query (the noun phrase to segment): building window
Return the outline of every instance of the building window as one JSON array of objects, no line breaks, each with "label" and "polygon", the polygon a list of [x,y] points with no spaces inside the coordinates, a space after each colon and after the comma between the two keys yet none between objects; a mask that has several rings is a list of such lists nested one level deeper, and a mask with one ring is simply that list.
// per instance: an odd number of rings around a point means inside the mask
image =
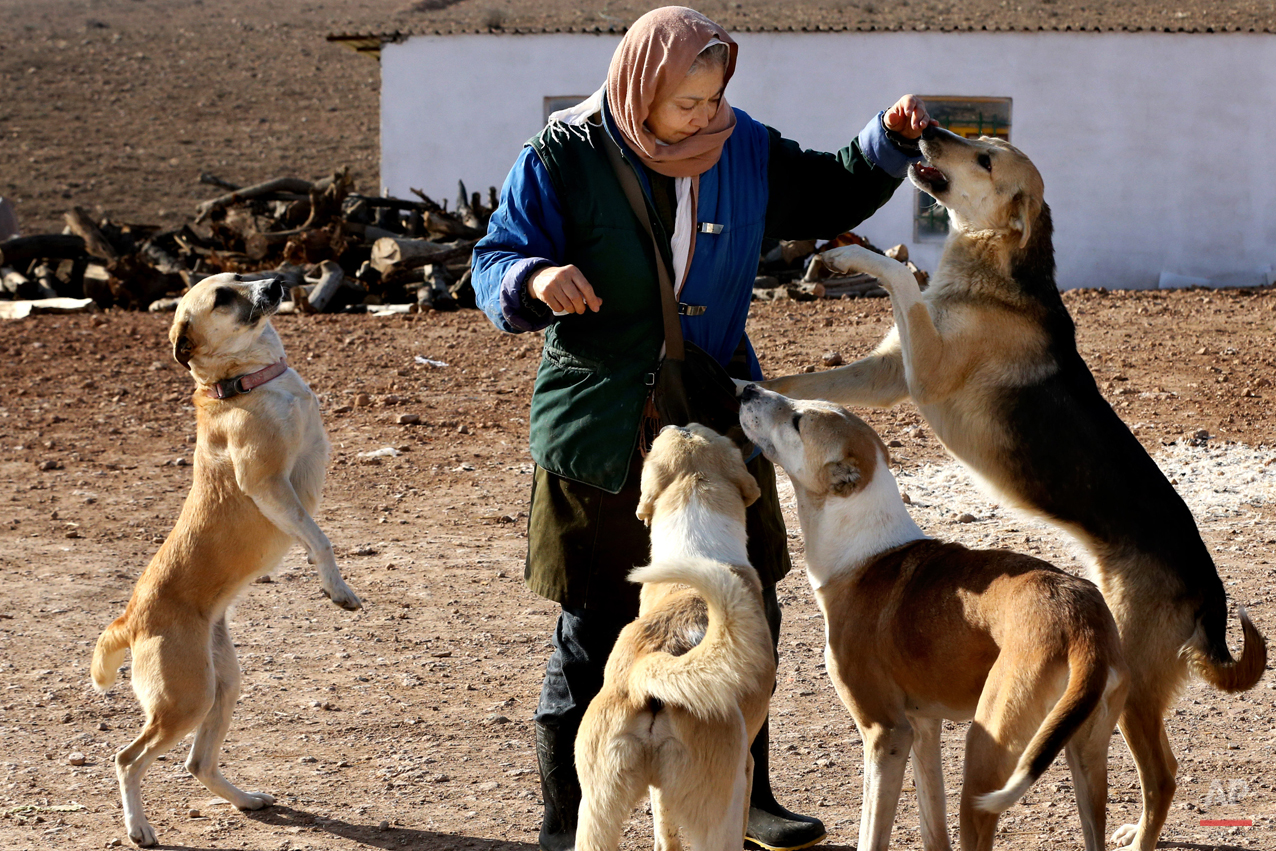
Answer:
[{"label": "building window", "polygon": [[554,112],[575,106],[591,96],[587,94],[585,95],[551,96],[543,98],[543,124],[548,124],[549,116]]},{"label": "building window", "polygon": [[[958,135],[970,138],[989,136],[1010,141],[1011,99],[994,97],[923,96],[929,113],[943,127]],[[928,194],[915,189],[914,218],[914,242],[943,241],[949,231],[947,211]]]}]

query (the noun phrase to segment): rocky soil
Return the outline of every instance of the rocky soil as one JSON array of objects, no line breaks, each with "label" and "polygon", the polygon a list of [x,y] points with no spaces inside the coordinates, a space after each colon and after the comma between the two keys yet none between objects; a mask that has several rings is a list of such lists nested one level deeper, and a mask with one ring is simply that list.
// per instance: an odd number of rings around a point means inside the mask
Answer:
[{"label": "rocky soil", "polygon": [[[278,317],[291,362],[322,396],[334,453],[320,521],[366,609],[352,616],[327,603],[297,549],[269,582],[251,587],[232,616],[245,682],[222,763],[232,780],[279,796],[277,805],[257,813],[234,812],[184,773],[185,743],[152,768],[144,788],[150,817],[167,846],[197,849],[533,849],[540,805],[530,723],[555,611],[521,586],[530,462],[525,421],[540,339],[501,335],[476,312],[408,317]],[[25,232],[56,230],[72,204],[124,221],[179,225],[210,191],[196,182],[202,170],[245,184],[285,174],[316,178],[349,164],[361,191],[377,191],[378,66],[322,39],[329,32],[451,27],[625,24],[642,9],[631,3],[462,2],[118,0],[0,0],[0,195],[15,199]],[[142,723],[126,680],[104,697],[89,690],[87,665],[97,633],[123,609],[135,580],[172,526],[189,485],[194,422],[190,379],[170,358],[163,315],[116,313],[26,320],[0,325],[0,565],[9,601],[0,616],[0,848],[96,848],[125,842],[111,759]],[[1271,478],[1276,452],[1276,292],[1106,294],[1076,291],[1064,297],[1078,322],[1080,345],[1109,399],[1187,496],[1231,593],[1269,637],[1275,635],[1276,515]],[[1276,695],[1270,675],[1251,693],[1231,697],[1192,684],[1168,721],[1182,782],[1161,847],[1266,851],[1276,847]],[[788,806],[824,817],[832,849],[852,847],[857,833],[862,755],[857,734],[822,670],[820,617],[800,570],[780,586],[785,615],[779,688],[774,699],[775,782]],[[985,500],[951,462],[910,405],[864,414],[889,442],[918,521],[933,535],[1033,552],[1074,570],[1079,564],[1063,538]],[[909,25],[1131,24],[1163,27],[1224,18],[1239,25],[1270,25],[1271,3],[918,3],[819,2],[784,4],[795,25],[871,21]],[[887,302],[756,304],[750,330],[769,374],[816,365],[833,350],[848,358],[866,352],[890,325]],[[1050,851],[1081,844],[1069,778],[1057,764],[1006,818],[1000,848]],[[1139,789],[1120,737],[1113,738],[1110,826],[1137,815]],[[744,2],[703,7],[729,27],[775,22],[775,4]],[[921,848],[910,787],[895,825],[896,848]],[[957,800],[961,727],[945,734],[950,801]],[[639,813],[624,840],[625,849],[648,847],[650,822]],[[1201,828],[1201,818],[1252,819],[1254,827]],[[799,566],[803,549],[790,508],[791,545]],[[420,425],[397,425],[401,413],[418,414]]]},{"label": "rocky soil", "polygon": [[[499,334],[477,311],[409,317],[276,317],[292,363],[321,395],[334,453],[319,522],[335,543],[342,569],[367,606],[353,616],[324,601],[299,549],[291,552],[271,582],[250,587],[232,616],[245,682],[222,763],[232,780],[279,796],[277,806],[241,814],[211,797],[183,768],[185,743],[152,769],[144,786],[149,814],[166,845],[189,848],[334,849],[506,849],[534,847],[540,800],[529,720],[549,646],[554,608],[523,589],[521,575],[531,461],[526,449],[526,415],[540,339]],[[9,602],[0,617],[0,847],[101,847],[124,837],[111,757],[140,727],[140,713],[125,680],[103,697],[89,689],[87,665],[97,633],[122,610],[137,577],[170,529],[189,485],[194,422],[190,379],[170,358],[163,316],[112,312],[97,316],[39,317],[3,325],[0,346],[7,368],[0,410],[0,557]],[[1276,292],[1110,294],[1075,291],[1064,296],[1079,325],[1080,345],[1110,401],[1187,494],[1234,601],[1245,604],[1264,633],[1276,636],[1276,419],[1272,412]],[[1168,721],[1182,779],[1163,848],[1267,850],[1273,847],[1276,696],[1269,678],[1250,693],[1229,697],[1192,684]],[[774,701],[775,779],[787,804],[825,818],[833,849],[855,844],[863,759],[858,736],[823,672],[821,619],[800,570],[780,585],[785,614],[779,687]],[[1062,537],[982,498],[908,404],[886,412],[861,412],[893,446],[898,475],[923,529],[936,536],[1033,552],[1074,570],[1079,564]],[[887,300],[755,304],[752,333],[770,375],[816,365],[826,353],[864,354],[890,325]],[[1048,851],[1080,844],[1070,781],[1060,763],[1005,818],[1002,847]],[[1118,735],[1112,749],[1111,825],[1138,813],[1136,776]],[[897,848],[921,848],[910,785],[894,831]],[[945,754],[952,813],[960,777],[961,725],[949,725]],[[647,847],[650,822],[639,813],[625,838],[626,849]],[[1254,827],[1201,828],[1201,818],[1251,818]],[[803,550],[790,505],[790,541],[799,566]],[[419,425],[396,424],[403,413],[419,414]]]}]

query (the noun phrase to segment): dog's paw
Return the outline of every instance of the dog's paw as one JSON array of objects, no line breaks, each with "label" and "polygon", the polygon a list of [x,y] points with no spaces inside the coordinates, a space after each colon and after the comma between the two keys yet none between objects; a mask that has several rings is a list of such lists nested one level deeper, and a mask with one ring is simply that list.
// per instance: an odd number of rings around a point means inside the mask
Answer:
[{"label": "dog's paw", "polygon": [[323,588],[323,594],[335,604],[348,611],[355,611],[362,608],[361,602],[355,593],[344,582],[332,588]]},{"label": "dog's paw", "polygon": [[241,799],[234,802],[234,804],[238,809],[246,811],[257,810],[273,805],[275,802],[275,798],[267,793],[255,792],[246,792]]},{"label": "dog's paw", "polygon": [[824,264],[841,273],[864,273],[877,278],[878,283],[894,297],[901,294],[920,294],[920,289],[912,272],[902,263],[858,245],[837,247],[821,254]]},{"label": "dog's paw", "polygon": [[825,265],[834,270],[841,273],[861,272],[878,276],[884,262],[889,259],[859,245],[839,246],[824,252],[820,256]]},{"label": "dog's paw", "polygon": [[1119,828],[1113,833],[1112,840],[1113,844],[1120,848],[1132,846],[1138,834],[1138,824],[1125,824]]},{"label": "dog's paw", "polygon": [[136,845],[140,847],[152,847],[158,844],[156,835],[154,830],[150,824],[144,821],[141,823],[133,826],[128,829],[128,835],[130,840]]}]

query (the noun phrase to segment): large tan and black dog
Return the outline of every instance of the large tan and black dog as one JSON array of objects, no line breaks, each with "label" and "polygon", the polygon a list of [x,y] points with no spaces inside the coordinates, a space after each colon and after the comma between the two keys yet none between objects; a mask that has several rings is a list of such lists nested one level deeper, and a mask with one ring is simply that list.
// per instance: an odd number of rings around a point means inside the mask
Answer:
[{"label": "large tan and black dog", "polygon": [[643,583],[639,617],[622,630],[606,665],[604,685],[586,711],[575,744],[576,764],[583,792],[576,837],[576,851],[615,851],[636,800],[650,787],[657,849],[677,851],[680,826],[694,851],[739,851],[743,843],[752,768],[749,746],[765,720],[775,677],[775,660],[757,575],[747,559],[744,509],[761,494],[734,442],[694,422],[686,428],[666,427],[655,440],[644,465],[638,516],[651,526],[652,564],[632,571],[631,580]]},{"label": "large tan and black dog", "polygon": [[837,370],[775,379],[762,385],[792,397],[885,407],[910,396],[947,449],[1005,500],[1056,522],[1079,539],[1093,559],[1092,572],[1120,628],[1132,684],[1120,727],[1136,761],[1143,792],[1143,811],[1139,823],[1118,828],[1113,841],[1144,851],[1154,848],[1174,794],[1176,766],[1161,719],[1192,670],[1215,687],[1233,692],[1252,688],[1266,667],[1266,642],[1242,609],[1243,651],[1235,661],[1226,645],[1227,599],[1221,580],[1186,505],[1144,449],[1103,398],[1076,347],[1074,325],[1055,284],[1051,218],[1039,172],[1018,149],[995,139],[968,140],[934,128],[925,133],[920,146],[929,164],[913,166],[910,179],[948,209],[952,231],[930,286],[923,294],[906,267],[858,247],[839,248],[825,254],[828,265],[875,274],[890,293],[896,326],[872,355]]},{"label": "large tan and black dog", "polygon": [[147,717],[142,733],[115,757],[128,836],[140,846],[156,845],[156,834],[143,813],[140,784],[148,765],[192,730],[197,731],[185,766],[211,791],[241,809],[258,809],[274,802],[272,795],[241,791],[222,776],[218,758],[239,692],[240,670],[226,624],[226,610],[245,585],[274,569],[293,542],[300,542],[318,569],[323,593],[345,609],[358,609],[361,602],[340,576],[329,541],[311,517],[319,503],[329,450],[317,399],[297,373],[286,366],[282,344],[268,319],[283,297],[280,279],[250,280],[225,273],[201,281],[180,300],[170,334],[175,358],[189,368],[196,382],[197,439],[191,489],[175,527],[140,578],[124,614],[107,627],[98,640],[92,663],[92,682],[101,691],[112,685],[127,648],[133,653],[132,685]]},{"label": "large tan and black dog", "polygon": [[799,402],[750,386],[742,394],[741,423],[749,438],[788,473],[794,488],[806,549],[807,573],[826,621],[826,666],[841,699],[853,715],[865,747],[864,793],[858,851],[886,851],[911,747],[925,849],[949,849],[939,743],[942,719],[973,720],[967,739],[960,809],[960,844],[963,851],[990,851],[1000,814],[1018,800],[1066,746],[1087,851],[1104,849],[1108,744],[1125,698],[1127,679],[1117,627],[1097,587],[1038,559],[1002,550],[975,550],[927,538],[909,517],[889,468],[888,450],[869,426],[840,406],[826,402]]}]

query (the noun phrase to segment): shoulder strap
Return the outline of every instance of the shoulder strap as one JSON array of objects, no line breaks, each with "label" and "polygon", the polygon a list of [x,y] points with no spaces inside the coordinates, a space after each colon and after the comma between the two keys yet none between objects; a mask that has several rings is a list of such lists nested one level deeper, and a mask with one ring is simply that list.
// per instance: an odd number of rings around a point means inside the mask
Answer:
[{"label": "shoulder strap", "polygon": [[652,241],[658,275],[664,324],[666,360],[685,361],[685,350],[671,274],[654,232],[643,192],[633,167],[627,162],[615,140],[606,133],[603,144],[622,188],[633,210]]}]

